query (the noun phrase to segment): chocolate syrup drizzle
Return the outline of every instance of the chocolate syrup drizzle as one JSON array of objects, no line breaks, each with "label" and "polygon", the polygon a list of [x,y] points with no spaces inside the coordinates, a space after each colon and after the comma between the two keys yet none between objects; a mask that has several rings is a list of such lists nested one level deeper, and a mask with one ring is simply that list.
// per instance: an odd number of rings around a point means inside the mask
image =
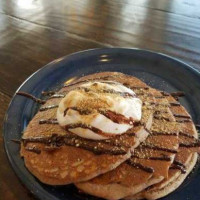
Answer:
[{"label": "chocolate syrup drizzle", "polygon": [[122,85],[123,84],[118,82],[112,81],[104,81],[100,80],[101,83],[106,83],[107,84],[114,85],[118,84]]},{"label": "chocolate syrup drizzle", "polygon": [[150,135],[157,136],[155,135],[169,136],[178,136],[178,133],[174,132],[169,132],[171,133],[165,132],[161,132],[151,131]]},{"label": "chocolate syrup drizzle", "polygon": [[165,155],[166,156],[158,157],[141,157],[134,155],[133,154],[132,158],[145,159],[150,160],[154,160],[167,161],[171,161],[171,158]]},{"label": "chocolate syrup drizzle", "polygon": [[[131,89],[135,90],[133,89],[137,90],[138,89],[149,90],[149,87],[144,87],[140,86],[142,87],[138,86],[131,86],[130,89]],[[126,86],[125,83],[124,85]]]},{"label": "chocolate syrup drizzle", "polygon": [[185,96],[185,93],[181,91],[176,91],[178,92],[174,92],[170,93],[171,96],[176,97],[181,97]]},{"label": "chocolate syrup drizzle", "polygon": [[169,169],[176,169],[180,170],[182,174],[186,173],[185,167],[186,168],[184,164],[176,160],[174,160],[173,163],[172,167],[171,165]]},{"label": "chocolate syrup drizzle", "polygon": [[92,113],[92,110],[87,109],[83,109],[76,107],[69,107],[65,109],[63,115],[65,117],[68,111],[68,110],[72,109],[70,110],[74,110],[78,112],[79,112],[80,115],[88,115]]},{"label": "chocolate syrup drizzle", "polygon": [[197,138],[196,138],[192,135],[187,133],[179,132],[179,135],[182,136],[190,138],[197,140]]},{"label": "chocolate syrup drizzle", "polygon": [[104,154],[119,155],[123,155],[127,153],[128,152],[128,148],[121,146],[114,146],[104,143],[106,144],[103,144],[99,142],[87,139],[81,139],[80,137],[71,135],[63,135],[63,136],[56,134],[51,135],[53,136],[45,137],[23,138],[22,137],[22,142],[24,145],[25,146],[29,143],[42,143],[46,145],[47,145],[46,149],[49,148],[49,149],[53,148],[56,149],[64,145],[70,146],[74,146],[78,148],[82,148],[91,151],[96,154]]},{"label": "chocolate syrup drizzle", "polygon": [[50,152],[60,149],[60,147],[56,146],[45,146],[44,149],[44,151]]},{"label": "chocolate syrup drizzle", "polygon": [[54,95],[55,93],[55,91],[42,91],[42,95],[47,96]]},{"label": "chocolate syrup drizzle", "polygon": [[[168,107],[172,104],[162,103],[149,102],[150,105],[160,106],[164,106]],[[143,106],[145,104],[143,101]]]},{"label": "chocolate syrup drizzle", "polygon": [[186,172],[186,170],[180,166],[178,165],[173,165],[168,168],[170,169],[176,169],[180,170],[182,174],[185,174]]},{"label": "chocolate syrup drizzle", "polygon": [[173,116],[174,114],[174,117],[180,118],[191,119],[191,117],[187,115],[175,114],[174,112]]},{"label": "chocolate syrup drizzle", "polygon": [[198,128],[199,130],[200,126],[199,124],[195,124],[196,128]]},{"label": "chocolate syrup drizzle", "polygon": [[15,139],[11,139],[11,141],[17,144],[21,144],[21,140]]},{"label": "chocolate syrup drizzle", "polygon": [[178,165],[184,168],[185,168],[185,165],[179,161],[175,160],[174,159],[173,164]]},{"label": "chocolate syrup drizzle", "polygon": [[190,119],[177,119],[176,122],[180,123],[191,122],[193,121]]},{"label": "chocolate syrup drizzle", "polygon": [[198,142],[186,144],[184,143],[180,143],[179,146],[180,147],[192,148],[193,147],[200,147],[200,141],[198,141]]},{"label": "chocolate syrup drizzle", "polygon": [[117,135],[109,133],[104,132],[97,128],[92,126],[81,123],[75,123],[73,124],[65,125],[64,129],[65,128],[68,132],[70,128],[71,129],[79,128],[88,129],[99,135],[101,135],[107,137],[112,137]]},{"label": "chocolate syrup drizzle", "polygon": [[31,99],[37,103],[42,104],[46,103],[46,101],[35,97],[33,95],[23,92],[17,92],[16,95],[20,95],[28,98]]},{"label": "chocolate syrup drizzle", "polygon": [[164,96],[170,96],[169,93],[162,91],[159,92]]},{"label": "chocolate syrup drizzle", "polygon": [[49,97],[48,99],[59,98],[64,98],[66,96],[63,94],[56,94],[55,92],[55,94]]},{"label": "chocolate syrup drizzle", "polygon": [[154,150],[163,151],[171,153],[177,153],[177,151],[172,149],[165,148],[152,145],[144,144],[138,147],[139,148],[146,148]]},{"label": "chocolate syrup drizzle", "polygon": [[57,119],[41,119],[40,121],[39,119],[39,124],[58,124],[58,123]]},{"label": "chocolate syrup drizzle", "polygon": [[[126,118],[124,115],[120,114],[117,113],[110,110],[105,110],[107,111],[101,110],[95,110],[99,113],[103,115],[111,120],[116,123],[121,124],[119,123],[124,123],[137,125],[140,123],[138,122],[133,122],[135,121],[131,118]],[[68,107],[70,108],[66,108],[63,115],[65,116],[67,113],[69,109],[74,110],[78,112],[79,112],[80,115],[88,115],[92,113],[94,111],[87,109],[83,109],[76,107]]]},{"label": "chocolate syrup drizzle", "polygon": [[41,111],[45,111],[51,109],[57,108],[59,106],[57,105],[50,105],[48,106],[42,107],[38,110]]},{"label": "chocolate syrup drizzle", "polygon": [[163,111],[157,110],[153,113],[156,114],[161,114],[168,113],[168,111]]},{"label": "chocolate syrup drizzle", "polygon": [[178,102],[170,102],[170,105],[173,106],[180,106],[182,105]]},{"label": "chocolate syrup drizzle", "polygon": [[30,151],[34,153],[39,154],[41,153],[41,150],[35,147],[26,147],[25,150]]},{"label": "chocolate syrup drizzle", "polygon": [[154,169],[150,167],[147,167],[139,163],[136,163],[134,162],[130,159],[126,161],[127,164],[133,167],[138,168],[148,173],[153,173],[154,171]]},{"label": "chocolate syrup drizzle", "polygon": [[181,97],[185,96],[185,93],[181,91],[173,92],[169,94],[169,93],[162,91],[161,90],[161,94],[164,96],[170,96],[170,95],[174,97]]},{"label": "chocolate syrup drizzle", "polygon": [[156,96],[153,98],[159,99],[166,98],[163,96]]},{"label": "chocolate syrup drizzle", "polygon": [[[192,122],[191,117],[186,115],[182,115],[174,113],[174,115],[173,113],[174,117],[179,118],[184,118],[182,119],[176,119],[176,122],[180,123],[187,122]],[[166,117],[157,115],[154,115],[154,119],[155,119],[161,120],[170,121],[170,119]]]}]

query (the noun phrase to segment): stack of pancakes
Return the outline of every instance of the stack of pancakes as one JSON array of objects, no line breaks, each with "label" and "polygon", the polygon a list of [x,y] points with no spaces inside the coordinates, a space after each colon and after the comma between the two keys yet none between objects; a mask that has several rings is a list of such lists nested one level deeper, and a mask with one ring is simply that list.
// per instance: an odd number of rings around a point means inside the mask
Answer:
[{"label": "stack of pancakes", "polygon": [[[156,199],[164,196],[172,192],[180,185],[196,164],[197,158],[197,154],[200,144],[198,140],[197,132],[190,116],[184,108],[178,101],[177,94],[168,94],[150,87],[140,80],[131,76],[116,72],[104,72],[85,76],[65,86],[54,94],[51,92],[49,97],[39,111],[31,121],[23,134],[21,145],[21,156],[24,157],[25,164],[29,171],[38,178],[41,182],[52,185],[62,185],[74,183],[80,190],[88,194],[107,199]],[[133,90],[137,96],[143,101],[142,110],[142,117],[139,123],[135,123],[133,127],[123,134],[106,139],[97,141],[79,137],[71,132],[63,129],[58,123],[56,119],[57,108],[61,100],[69,91],[74,90],[87,81],[109,82],[113,81],[121,84]],[[116,114],[114,119],[116,120],[121,117]],[[85,125],[81,128],[87,128]]]}]

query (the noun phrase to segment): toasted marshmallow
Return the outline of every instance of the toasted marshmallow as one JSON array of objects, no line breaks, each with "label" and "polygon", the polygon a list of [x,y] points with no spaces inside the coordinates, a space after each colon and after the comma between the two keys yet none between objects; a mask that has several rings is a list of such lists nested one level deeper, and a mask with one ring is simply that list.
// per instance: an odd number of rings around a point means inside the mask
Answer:
[{"label": "toasted marshmallow", "polygon": [[[66,128],[67,126],[69,131],[81,137],[89,139],[98,140],[106,139],[112,136],[122,134],[135,125],[132,122],[141,120],[142,111],[142,101],[136,97],[135,93],[130,89],[116,82],[108,81],[101,82],[95,81],[97,82],[88,82],[81,85],[76,89],[69,92],[61,101],[58,108],[57,113],[57,119],[60,125],[61,126]],[[129,124],[126,119],[126,121],[118,123],[107,115],[104,113],[111,112],[115,115],[120,115],[127,119],[131,119]],[[77,126],[78,123],[81,126]]]}]

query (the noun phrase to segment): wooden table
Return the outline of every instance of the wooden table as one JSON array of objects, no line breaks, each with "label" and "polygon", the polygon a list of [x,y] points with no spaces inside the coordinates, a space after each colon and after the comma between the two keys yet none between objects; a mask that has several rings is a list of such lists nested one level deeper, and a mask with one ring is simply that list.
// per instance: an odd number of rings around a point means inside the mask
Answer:
[{"label": "wooden table", "polygon": [[[194,0],[107,0],[21,0],[1,0],[0,3],[0,121],[2,121],[10,100],[15,91],[26,78],[42,66],[55,59],[74,52],[92,48],[107,47],[134,47],[148,49],[174,56],[190,64],[196,68],[200,68],[200,0]],[[1,134],[0,137],[0,199],[12,200],[31,199],[35,199],[21,183],[12,170],[7,160],[3,147],[3,142]]]}]

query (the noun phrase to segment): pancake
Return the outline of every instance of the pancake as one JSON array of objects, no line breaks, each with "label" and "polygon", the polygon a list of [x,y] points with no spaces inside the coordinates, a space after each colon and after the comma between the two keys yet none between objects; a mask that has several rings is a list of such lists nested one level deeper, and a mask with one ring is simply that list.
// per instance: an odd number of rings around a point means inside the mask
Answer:
[{"label": "pancake", "polygon": [[[147,129],[151,127],[153,110],[148,107],[144,104],[142,108],[143,113],[141,121],[122,135],[109,138],[109,139],[96,141],[82,138],[70,132],[65,130],[58,125],[56,118],[57,107],[62,98],[70,91],[76,88],[85,82],[95,80],[102,81],[116,81],[123,84],[125,79],[127,84],[131,84],[138,88],[144,88],[147,86],[143,82],[136,78],[116,72],[106,72],[86,76],[66,85],[54,94],[49,97],[39,111],[30,122],[23,134],[21,148],[21,156],[24,157],[25,164],[29,171],[41,181],[41,182],[52,185],[64,185],[76,182],[85,181],[107,172],[115,168],[128,159],[131,155],[130,151],[133,151],[141,142],[145,140],[149,133],[148,133]],[[154,98],[149,96],[149,101],[153,102]],[[17,93],[26,96],[28,96],[22,93]]]},{"label": "pancake", "polygon": [[[165,179],[159,183],[154,185],[140,193],[134,196],[126,198],[129,199],[141,199],[145,198],[148,199],[157,199],[167,195],[168,194],[172,192],[177,188],[180,186],[180,185],[191,171],[195,165],[197,161],[197,152],[199,152],[199,141],[197,141],[198,135],[195,127],[193,121],[192,123],[191,117],[182,105],[178,105],[170,108],[175,117],[176,115],[176,121],[180,121],[180,125],[179,140],[180,144],[178,153],[176,155],[173,165],[170,167],[169,172],[168,178]],[[171,96],[167,97],[169,101],[173,101],[175,103],[179,103]],[[192,147],[194,143],[195,145],[196,143],[196,147]]]},{"label": "pancake", "polygon": [[[145,199],[148,199],[153,200],[158,199],[167,195],[175,190],[182,184],[185,179],[193,169],[195,166],[198,158],[198,154],[197,153],[193,153],[189,163],[186,166],[185,164],[186,172],[187,173],[181,174],[181,173],[177,176],[173,176],[173,180],[172,180],[164,187],[157,190],[154,190],[150,195],[150,193],[146,195]],[[133,196],[127,197],[124,199],[132,199],[137,200],[144,199],[144,195],[143,193],[139,193]]]},{"label": "pancake", "polygon": [[[132,195],[146,188],[151,185],[159,182],[164,179],[168,177],[168,171],[171,164],[172,163],[178,148],[178,136],[179,126],[176,124],[175,119],[170,110],[168,100],[159,92],[154,89],[150,88],[147,90],[141,89],[137,91],[133,89],[138,96],[143,95],[146,97],[150,96],[154,96],[156,105],[155,110],[155,114],[151,130],[151,133],[146,140],[135,149],[130,159],[116,168],[116,169],[86,182],[78,183],[76,185],[78,188],[87,193],[100,197],[108,199],[119,199],[123,198],[128,195]],[[169,132],[174,134],[168,135],[164,135]],[[166,118],[170,121],[163,120],[163,118]],[[159,150],[154,147],[160,147]],[[131,85],[128,86],[131,88]]]}]

